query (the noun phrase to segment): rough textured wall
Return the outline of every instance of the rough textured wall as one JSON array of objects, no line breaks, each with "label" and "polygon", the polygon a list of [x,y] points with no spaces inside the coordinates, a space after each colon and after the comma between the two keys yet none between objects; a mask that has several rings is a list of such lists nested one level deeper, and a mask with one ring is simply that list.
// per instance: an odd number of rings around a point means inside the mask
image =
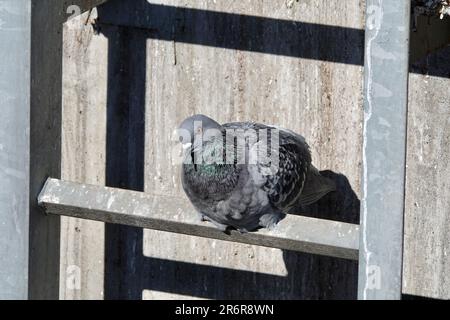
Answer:
[{"label": "rough textured wall", "polygon": [[[90,24],[84,26],[87,16],[72,21],[65,26],[64,127],[64,178],[74,180],[182,196],[178,178],[178,169],[170,164],[171,150],[170,133],[182,118],[194,112],[204,112],[222,121],[249,119],[279,124],[304,134],[311,145],[315,164],[339,183],[341,192],[311,209],[311,215],[357,222],[361,149],[363,2],[355,0],[323,2],[301,1],[163,1],[164,6],[151,5],[146,1],[112,1],[100,9],[96,35]],[[126,227],[108,226],[104,235],[103,224],[67,219],[63,222],[63,256],[62,277],[70,264],[81,267],[81,290],[67,289],[62,278],[63,298],[102,298],[104,285],[106,298],[173,298],[188,297],[211,298],[352,298],[356,295],[355,264],[340,260],[192,237]],[[449,73],[448,50],[424,60],[415,70],[424,70],[440,77],[411,74],[405,233],[404,293],[448,298],[448,195],[447,176]],[[220,12],[212,15],[204,10]]]},{"label": "rough textured wall", "polygon": [[[308,1],[194,2],[165,1],[164,4],[273,18],[276,22],[253,20],[249,23],[239,16],[216,21],[202,11],[165,10],[171,14],[157,36],[146,18],[152,14],[142,7],[139,15],[130,18],[133,7],[119,8],[121,15],[100,16],[99,33],[95,34],[90,24],[84,25],[87,15],[65,25],[64,89],[63,177],[70,180],[113,185],[181,196],[177,168],[170,165],[170,133],[179,121],[193,112],[204,112],[222,121],[250,119],[279,124],[303,133],[311,144],[317,167],[340,172],[348,178],[350,187],[359,195],[361,112],[361,67],[356,65],[363,49],[351,33],[333,33],[337,40],[326,36],[324,29],[305,26],[300,36],[295,37],[287,25],[276,21],[280,19],[363,29],[363,6],[352,2],[323,4],[313,4]],[[106,234],[106,297],[160,298],[199,297],[206,298],[255,297],[302,298],[353,297],[355,265],[332,259],[314,257],[277,250],[131,228],[112,227]],[[449,298],[448,180],[449,128],[449,48],[418,62],[413,70],[441,76],[411,74],[408,133],[408,157],[405,226],[404,293]],[[63,219],[61,283],[63,298],[102,298],[104,286],[104,231],[102,223]],[[214,43],[209,37],[226,23],[230,26],[228,31],[247,42],[228,45],[249,50],[233,50],[226,46],[236,38],[218,34],[217,48],[209,44]],[[356,218],[343,210],[355,211],[355,203],[351,201],[333,214],[325,213],[326,203],[318,206],[322,216],[350,220]],[[81,267],[81,291],[71,285],[76,270],[72,266]],[[320,56],[321,49],[326,44],[336,52]],[[117,23],[100,22],[117,18]],[[176,29],[170,29],[173,21],[177,22]],[[334,12],[347,12],[336,16]]]},{"label": "rough textured wall", "polygon": [[[148,46],[147,82],[150,88],[147,94],[147,123],[146,191],[181,194],[177,168],[167,164],[170,147],[161,137],[170,138],[171,130],[185,117],[195,112],[209,114],[220,122],[251,120],[277,124],[304,134],[311,145],[315,164],[322,169],[329,169],[346,175],[354,189],[359,191],[361,83],[361,68],[356,66],[317,60],[321,46],[327,46],[327,41],[335,41],[313,26],[304,27],[304,37],[297,37],[292,29],[265,22],[253,26],[225,17],[218,21],[201,14],[186,14],[181,23],[193,26],[192,36],[201,38],[206,30],[215,28],[216,24],[229,24],[225,30],[240,35],[240,41],[258,42],[262,38],[262,50],[273,51],[273,46],[290,56],[286,56],[177,43],[175,48],[171,41],[150,40]],[[149,297],[159,297],[158,290],[171,291],[207,298],[273,298],[278,299],[313,298],[353,298],[355,293],[355,264],[324,257],[316,257],[275,249],[235,244],[144,230],[144,254],[149,260],[151,277],[146,281],[149,285]],[[261,17],[358,28],[363,24],[359,1],[336,2],[327,4],[308,1],[294,2],[289,7],[284,0],[280,1],[198,2],[195,8]],[[347,59],[352,60],[361,53],[360,39],[349,36],[348,42],[341,45],[348,46]],[[188,1],[163,1],[169,5],[185,5]],[[336,16],[333,12],[352,12],[346,16]],[[158,279],[158,271],[162,266],[165,277]],[[299,55],[306,54],[311,52],[307,59]],[[220,30],[215,36],[221,40]]]},{"label": "rough textured wall", "polygon": [[403,292],[411,294],[439,298],[450,299],[450,158],[450,46],[445,49],[430,55],[424,59],[415,63],[414,70],[444,75],[439,77],[414,74],[410,74],[408,130],[406,194],[405,205],[404,267]]},{"label": "rough textured wall", "polygon": [[[344,192],[311,209],[311,215],[357,222],[361,141],[361,70],[363,35],[359,30],[363,24],[363,5],[358,1],[318,5],[309,1],[284,1],[164,1],[164,6],[152,6],[146,1],[123,2],[111,1],[98,9],[97,35],[79,22],[87,20],[86,15],[67,24],[65,28],[65,148],[64,177],[68,179],[182,196],[178,178],[179,168],[171,165],[171,132],[183,118],[195,112],[203,112],[221,121],[252,120],[278,124],[303,133],[311,145],[315,164],[342,185]],[[114,226],[106,226],[105,298],[146,298],[190,296],[204,298],[354,298],[356,294],[356,263],[348,261],[153,231]],[[76,264],[82,269],[82,290],[65,290],[65,298],[100,297],[101,280],[103,247],[99,243],[103,240],[101,224],[67,219],[65,223],[64,266]],[[342,200],[339,208],[335,207],[336,197]],[[210,11],[226,13],[211,15]],[[348,12],[338,16],[333,12]]]},{"label": "rough textured wall", "polygon": [[[95,35],[91,25],[85,25],[88,15],[84,15],[65,24],[64,29],[63,84],[63,93],[62,178],[66,180],[95,184],[104,185],[105,181],[106,127],[106,101],[107,65],[105,56],[108,46],[107,39],[99,35]],[[103,299],[104,257],[104,223],[72,218],[63,217],[61,223],[61,267],[60,298],[65,299]]]}]

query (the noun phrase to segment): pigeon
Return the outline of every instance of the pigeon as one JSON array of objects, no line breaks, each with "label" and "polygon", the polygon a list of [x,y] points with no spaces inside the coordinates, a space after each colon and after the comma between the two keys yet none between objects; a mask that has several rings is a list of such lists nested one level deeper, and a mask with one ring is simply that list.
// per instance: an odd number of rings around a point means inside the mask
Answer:
[{"label": "pigeon", "polygon": [[335,191],[336,187],[333,181],[320,175],[319,171],[312,165],[310,149],[304,137],[290,130],[275,126],[252,122],[236,122],[221,124],[203,114],[196,114],[184,120],[176,130],[183,148],[182,155],[181,182],[185,193],[203,221],[209,221],[222,231],[227,232],[229,228],[235,229],[242,233],[250,232],[263,228],[273,229],[282,218],[294,207],[312,204],[330,192]]}]

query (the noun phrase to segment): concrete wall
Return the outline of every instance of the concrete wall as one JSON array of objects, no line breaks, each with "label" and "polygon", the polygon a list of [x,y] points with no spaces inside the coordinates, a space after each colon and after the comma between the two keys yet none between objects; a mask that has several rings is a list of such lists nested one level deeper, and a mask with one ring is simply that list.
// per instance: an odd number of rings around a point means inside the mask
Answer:
[{"label": "concrete wall", "polygon": [[[65,179],[183,197],[179,182],[179,168],[171,164],[172,151],[171,132],[183,118],[195,112],[205,113],[220,121],[252,120],[281,125],[303,134],[311,145],[314,163],[339,185],[340,191],[311,208],[309,215],[358,223],[361,161],[363,28],[364,24],[364,3],[358,0],[321,2],[307,1],[185,1],[179,0],[130,2],[111,0],[90,17],[85,15],[66,24],[64,30],[64,94],[63,175]],[[357,263],[342,260],[127,227],[113,226],[67,218],[63,222],[61,281],[62,298],[244,298],[356,298]],[[444,206],[444,180],[431,180],[420,171],[408,166],[408,186],[414,180],[440,183],[433,197],[442,199],[435,207],[421,206],[420,216],[411,205],[407,205],[405,260],[410,266],[421,249],[427,259],[421,259],[419,269],[405,267],[404,289],[407,293],[445,296],[449,293],[421,281],[414,275],[421,271],[436,279],[432,261],[449,268],[442,251],[436,251],[434,245],[446,235],[444,226],[432,244],[417,245],[418,233],[434,227],[435,220],[426,216],[426,212],[437,208],[440,221],[448,217],[448,205]],[[443,116],[432,132],[448,130],[443,119],[448,118],[448,91],[442,90],[449,78],[415,75],[411,76],[411,119],[417,119],[419,127],[429,120],[421,111],[417,92],[427,90],[428,101],[435,106],[440,100]],[[407,196],[427,198],[410,187]],[[437,147],[425,154],[432,158],[443,151]],[[409,163],[417,155],[409,141]],[[442,89],[440,98],[433,96],[435,84]],[[89,22],[98,16],[95,30]],[[442,271],[436,283],[448,276]],[[437,170],[448,170],[443,161]],[[421,228],[410,222],[419,219]],[[82,281],[75,281],[78,269]],[[440,139],[442,147],[446,140]]]},{"label": "concrete wall", "polygon": [[[65,24],[64,28],[63,85],[63,111],[62,160],[62,178],[68,180],[103,185],[105,181],[106,129],[106,103],[107,63],[105,55],[108,49],[108,43],[106,37],[94,35],[91,25],[86,26],[87,14]],[[61,231],[61,268],[60,297],[66,299],[103,299],[104,257],[104,224],[92,221],[63,217]]]},{"label": "concrete wall", "polygon": [[405,232],[403,292],[411,294],[439,298],[450,299],[450,182],[449,178],[450,172],[450,46],[445,49],[438,51],[415,63],[414,70],[434,74],[441,74],[443,77],[410,74],[408,130],[407,161]]}]

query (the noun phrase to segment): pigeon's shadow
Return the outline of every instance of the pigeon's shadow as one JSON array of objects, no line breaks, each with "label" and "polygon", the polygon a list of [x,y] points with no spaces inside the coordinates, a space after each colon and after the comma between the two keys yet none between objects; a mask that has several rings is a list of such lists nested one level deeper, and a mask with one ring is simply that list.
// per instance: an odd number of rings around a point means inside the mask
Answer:
[{"label": "pigeon's shadow", "polygon": [[[308,299],[357,299],[358,262],[354,261],[323,256],[299,253],[285,250],[283,256],[288,276],[296,278],[300,281],[300,291],[308,292]],[[337,190],[328,194],[312,205],[294,208],[288,214],[292,214],[339,221],[344,222],[358,224],[359,222],[360,201],[345,175],[326,170],[328,171],[320,171],[322,175],[334,181],[336,185]]]},{"label": "pigeon's shadow", "polygon": [[[107,125],[105,181],[108,186],[144,191],[145,162],[146,94],[149,87],[146,68],[149,62],[147,52],[148,38],[213,47],[356,65],[362,65],[364,30],[314,24],[298,21],[284,20],[155,4],[142,0],[127,1],[111,0],[98,7],[98,19],[94,29],[108,39]],[[107,224],[105,230],[105,267],[104,290],[105,299],[141,299],[144,290],[155,292],[213,299],[352,299],[356,297],[357,263],[346,260],[287,251],[283,253],[287,275],[277,275],[209,265],[144,256],[144,236],[141,228]],[[344,175],[325,171],[324,175],[336,181],[339,190],[328,195],[314,205],[295,212],[310,216],[357,223],[360,203]],[[271,257],[261,257],[260,263],[270,262]],[[194,251],[185,254],[200,254]]]},{"label": "pigeon's shadow", "polygon": [[[110,186],[144,191],[145,118],[146,90],[154,87],[147,83],[147,66],[154,62],[148,60],[147,48],[155,43],[147,40],[171,41],[174,45],[174,64],[181,68],[181,62],[176,60],[175,44],[179,43],[263,54],[276,55],[282,57],[301,58],[305,61],[324,61],[358,66],[362,66],[364,61],[364,30],[333,25],[264,17],[153,3],[146,0],[110,0],[98,7],[98,17],[95,29],[108,39],[107,128],[106,170],[106,184]],[[148,290],[188,296],[217,299],[356,299],[357,287],[357,262],[288,251],[283,254],[288,275],[284,276],[184,262],[143,256],[143,229],[107,224],[105,235],[105,299],[141,299],[143,290]],[[353,223],[359,223],[359,200],[344,175],[324,170],[323,175],[334,180],[337,185],[337,191],[329,194],[315,204],[305,208],[296,208],[290,213]],[[413,68],[413,72],[446,77],[450,76],[449,69],[444,67],[450,50],[446,49],[437,54],[429,55]],[[263,257],[260,262],[270,261],[271,257]],[[173,84],[161,83],[157,85],[166,86]]]},{"label": "pigeon's shadow", "polygon": [[322,219],[336,220],[338,221],[357,224],[359,223],[359,212],[360,202],[356,194],[352,188],[346,176],[327,170],[319,172],[324,176],[334,181],[336,185],[336,191],[328,193],[317,202],[307,206],[298,206],[290,210],[289,214],[307,216]]}]

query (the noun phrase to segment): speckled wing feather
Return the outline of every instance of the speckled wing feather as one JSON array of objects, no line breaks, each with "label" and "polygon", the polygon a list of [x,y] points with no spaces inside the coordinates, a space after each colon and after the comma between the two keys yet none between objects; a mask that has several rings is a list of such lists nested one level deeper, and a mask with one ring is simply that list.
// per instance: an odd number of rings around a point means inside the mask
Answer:
[{"label": "speckled wing feather", "polygon": [[[310,150],[303,137],[291,131],[278,127],[249,122],[235,122],[221,125],[223,132],[223,141],[207,142],[202,151],[202,155],[212,155],[215,148],[222,149],[222,143],[225,150],[226,163],[222,164],[215,162],[211,164],[183,164],[182,175],[182,184],[187,195],[202,217],[212,222],[223,231],[230,225],[242,232],[252,231],[260,227],[273,228],[289,209],[303,202],[307,203],[315,201],[328,192],[333,190],[333,186],[312,166]],[[244,133],[245,143],[238,139],[232,143],[226,141],[229,130],[238,130],[237,135]],[[245,162],[236,160],[229,162],[228,155],[245,155]],[[261,147],[266,154],[264,159],[259,159]],[[277,160],[275,164],[271,163],[268,159]]]},{"label": "speckled wing feather", "polygon": [[284,211],[294,205],[298,199],[302,191],[306,178],[307,171],[309,167],[310,163],[309,155],[302,153],[302,149],[297,144],[287,144],[281,145],[279,155],[280,159],[278,172],[276,174],[267,176],[267,181],[264,188],[268,195],[272,205]]},{"label": "speckled wing feather", "polygon": [[[298,200],[305,182],[307,172],[311,164],[311,156],[309,148],[303,137],[289,130],[274,126],[269,126],[256,123],[241,122],[223,124],[224,128],[237,129],[250,129],[257,130],[266,129],[268,133],[267,135],[268,141],[264,141],[258,140],[258,143],[268,143],[269,154],[279,157],[278,170],[272,172],[267,174],[270,164],[258,162],[256,166],[256,171],[265,178],[265,182],[262,188],[266,193],[271,203],[274,207],[284,211],[294,205]],[[271,138],[275,130],[277,130],[279,142],[276,146],[271,144]]]}]

